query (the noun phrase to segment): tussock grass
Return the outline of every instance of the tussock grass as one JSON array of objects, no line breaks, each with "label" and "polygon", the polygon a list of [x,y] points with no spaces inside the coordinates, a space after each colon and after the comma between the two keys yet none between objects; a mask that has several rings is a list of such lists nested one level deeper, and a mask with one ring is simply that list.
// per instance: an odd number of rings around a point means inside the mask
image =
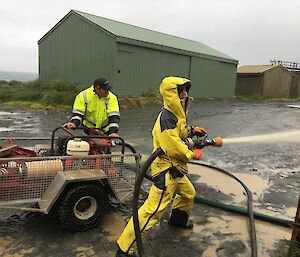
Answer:
[{"label": "tussock grass", "polygon": [[273,252],[271,256],[274,257],[299,257],[300,255],[300,242],[287,240],[281,240],[279,244],[277,245],[277,249]]},{"label": "tussock grass", "polygon": [[258,94],[252,94],[250,95],[240,95],[236,96],[237,99],[246,100],[262,101],[271,102],[290,102],[299,101],[300,99],[300,97],[296,98],[267,98],[263,97]]},{"label": "tussock grass", "polygon": [[237,99],[248,100],[263,100],[264,98],[258,94],[251,94],[247,95],[240,95],[236,96]]},{"label": "tussock grass", "polygon": [[272,98],[268,99],[265,99],[266,101],[271,102],[291,102],[295,101],[295,99],[289,98]]},{"label": "tussock grass", "polygon": [[[0,103],[9,106],[19,106],[28,107],[34,109],[48,109],[71,110],[75,96],[80,92],[91,85],[84,85],[74,84],[57,80],[48,82],[37,80],[28,82],[24,82],[13,80],[10,81],[0,80]],[[159,95],[152,91],[144,94],[140,97],[135,98],[131,97],[119,98],[120,109],[127,109],[146,106],[152,104],[161,104],[162,101]]]},{"label": "tussock grass", "polygon": [[37,80],[28,82],[24,82],[13,80],[9,81],[5,81],[1,80],[0,83],[0,92],[1,90],[0,101],[1,103],[10,106],[24,106],[37,109],[54,109],[69,108],[72,106],[75,96],[82,90],[88,86],[84,85],[78,85],[66,82],[60,81],[54,81],[46,82]]},{"label": "tussock grass", "polygon": [[[281,240],[274,251],[273,252],[272,257],[299,257],[300,255],[300,242],[298,241],[292,240],[288,240],[284,239],[286,240]],[[300,233],[300,224],[298,223],[294,223],[293,226],[294,229]]]},{"label": "tussock grass", "polygon": [[133,98],[134,97],[130,97],[120,98],[119,100],[120,108],[123,109],[130,109],[138,107],[142,107],[155,104],[161,104],[163,103],[162,98],[158,95],[154,95],[156,96],[142,97],[144,96]]}]

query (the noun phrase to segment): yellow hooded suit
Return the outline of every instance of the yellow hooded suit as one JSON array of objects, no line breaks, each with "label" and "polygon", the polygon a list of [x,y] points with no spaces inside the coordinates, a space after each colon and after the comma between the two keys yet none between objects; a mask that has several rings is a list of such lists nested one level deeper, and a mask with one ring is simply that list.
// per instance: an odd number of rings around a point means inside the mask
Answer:
[{"label": "yellow hooded suit", "polygon": [[152,129],[154,151],[160,147],[165,153],[156,159],[151,166],[152,174],[155,177],[158,173],[171,167],[176,167],[181,173],[186,174],[187,172],[187,168],[186,163],[194,157],[194,153],[182,142],[190,135],[190,130],[187,126],[186,119],[187,119],[186,114],[187,110],[185,110],[186,102],[181,101],[178,95],[177,87],[191,82],[186,79],[175,77],[168,77],[162,80],[160,87],[160,92],[163,97],[164,103],[164,107],[160,113],[155,123],[153,130]]},{"label": "yellow hooded suit", "polygon": [[[165,77],[160,86],[160,92],[163,97],[164,102],[164,106],[159,114],[152,131],[154,151],[160,148],[163,150],[164,154],[156,158],[151,167],[154,183],[151,188],[147,199],[144,204],[140,207],[138,213],[142,237],[144,237],[147,233],[159,220],[167,207],[172,200],[174,194],[176,194],[172,205],[172,209],[169,224],[177,226],[186,227],[193,205],[195,196],[195,190],[192,184],[185,174],[187,173],[187,162],[194,157],[194,153],[182,142],[189,136],[189,129],[186,122],[187,104],[185,101],[181,101],[178,94],[178,87],[185,85],[188,92],[190,85],[190,81],[186,79],[177,77]],[[133,253],[136,248],[135,236],[132,217],[131,218],[117,242],[121,250],[129,255]]]}]

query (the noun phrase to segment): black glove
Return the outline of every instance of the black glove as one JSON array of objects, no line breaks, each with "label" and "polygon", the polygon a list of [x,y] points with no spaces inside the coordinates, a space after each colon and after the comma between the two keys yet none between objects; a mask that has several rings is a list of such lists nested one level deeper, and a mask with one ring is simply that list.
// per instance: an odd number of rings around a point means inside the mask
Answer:
[{"label": "black glove", "polygon": [[201,148],[205,147],[206,143],[205,140],[202,140],[198,138],[194,138],[196,139],[192,139],[194,144],[194,148],[199,149],[203,149]]},{"label": "black glove", "polygon": [[192,128],[192,135],[195,136],[193,135],[200,137],[207,136],[207,133],[204,128],[200,127],[195,127],[197,126],[193,127]]}]

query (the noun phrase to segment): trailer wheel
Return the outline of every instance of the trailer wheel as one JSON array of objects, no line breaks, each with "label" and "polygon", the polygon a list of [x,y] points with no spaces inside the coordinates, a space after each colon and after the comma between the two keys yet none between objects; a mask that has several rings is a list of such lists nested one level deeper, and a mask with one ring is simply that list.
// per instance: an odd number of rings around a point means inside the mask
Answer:
[{"label": "trailer wheel", "polygon": [[95,227],[99,218],[104,216],[107,211],[109,203],[108,195],[106,191],[102,185],[98,184],[86,184],[82,185],[76,186],[67,191],[61,200],[59,207],[58,213],[59,219],[64,229],[74,232],[80,231],[84,231],[89,229]]}]

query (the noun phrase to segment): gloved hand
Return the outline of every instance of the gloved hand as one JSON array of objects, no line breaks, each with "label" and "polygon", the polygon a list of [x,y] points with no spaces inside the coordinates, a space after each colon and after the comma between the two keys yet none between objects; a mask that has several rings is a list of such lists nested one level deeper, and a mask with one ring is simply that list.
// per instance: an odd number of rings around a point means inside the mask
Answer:
[{"label": "gloved hand", "polygon": [[76,128],[76,124],[73,123],[73,122],[70,122],[66,123],[62,126],[69,129],[75,129]]},{"label": "gloved hand", "polygon": [[193,137],[194,135],[200,137],[206,136],[207,134],[207,133],[204,128],[200,127],[193,127],[192,132]]},{"label": "gloved hand", "polygon": [[195,138],[197,139],[193,139],[193,147],[197,149],[203,149],[201,148],[205,147],[205,141],[200,139],[201,138]]},{"label": "gloved hand", "polygon": [[194,158],[195,160],[199,160],[202,156],[202,150],[200,149],[195,149],[193,150],[194,154]]},{"label": "gloved hand", "polygon": [[120,136],[116,133],[112,133],[108,135],[111,137],[118,137]]}]

